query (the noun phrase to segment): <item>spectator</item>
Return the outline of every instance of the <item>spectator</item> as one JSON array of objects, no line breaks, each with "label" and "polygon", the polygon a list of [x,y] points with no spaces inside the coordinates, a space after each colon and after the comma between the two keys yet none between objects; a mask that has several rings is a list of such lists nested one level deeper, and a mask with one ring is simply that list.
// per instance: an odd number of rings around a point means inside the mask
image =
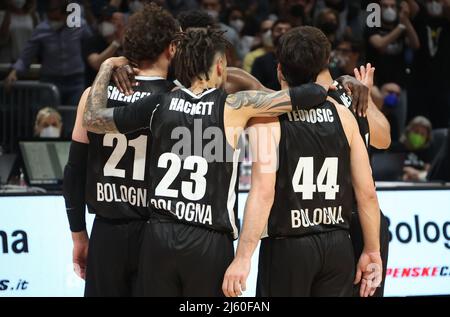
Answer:
[{"label": "spectator", "polygon": [[198,2],[195,0],[165,0],[163,6],[168,10],[175,16],[179,14],[180,12],[188,10],[195,10],[199,8]]},{"label": "spectator", "polygon": [[422,45],[415,56],[412,69],[413,73],[412,84],[410,92],[411,108],[408,116],[423,115],[429,118],[435,128],[444,128],[448,127],[450,116],[450,79],[449,75],[450,69],[450,1],[442,1],[425,1],[425,5],[416,6],[418,12],[413,21]]},{"label": "spectator", "polygon": [[312,25],[313,17],[313,11],[315,7],[316,0],[283,0],[278,2],[278,6],[279,16],[284,19],[288,20],[291,25],[293,26]]},{"label": "spectator", "polygon": [[231,27],[221,22],[220,23],[220,19],[221,9],[222,9],[220,0],[200,0],[200,5],[201,9],[207,12],[215,21],[219,26],[221,30],[225,32],[225,36],[232,45],[235,51],[237,56],[241,61],[244,57],[240,40],[238,33]]},{"label": "spectator", "polygon": [[192,27],[218,27],[216,22],[214,18],[210,15],[204,11],[198,10],[191,10],[185,11],[180,13],[177,17],[178,22],[180,23],[180,27],[185,31]]},{"label": "spectator", "polygon": [[399,111],[397,110],[400,105],[400,100],[402,91],[400,86],[394,83],[386,83],[381,88],[382,108],[384,113],[390,124],[391,128],[391,140],[399,140],[401,134],[403,129],[400,125],[400,120],[398,117]]},{"label": "spectator", "polygon": [[404,133],[400,139],[400,142],[393,146],[391,150],[394,152],[404,153],[406,157],[404,164],[403,175],[403,180],[408,181],[421,181],[425,180],[433,158],[430,149],[432,138],[432,126],[429,120],[420,116],[413,119],[406,128]]},{"label": "spectator", "polygon": [[46,107],[41,109],[38,113],[36,117],[34,128],[34,136],[42,138],[60,138],[62,133],[62,118],[59,112],[53,108],[49,107]]},{"label": "spectator", "polygon": [[102,63],[107,59],[111,57],[120,55],[119,53],[123,40],[125,24],[124,14],[116,11],[118,10],[111,6],[106,6],[102,11],[101,21],[98,27],[98,33],[92,37],[82,42],[83,46],[83,55],[85,59],[86,66],[86,85],[91,86]]},{"label": "spectator", "polygon": [[361,10],[361,1],[335,0],[318,0],[315,9],[315,15],[319,14],[324,8],[328,8],[334,10],[337,14],[339,23],[336,32],[338,39],[342,38],[344,35],[351,34],[355,39],[362,40],[365,22],[364,20],[365,16]]},{"label": "spectator", "polygon": [[409,6],[404,0],[401,4],[399,14],[395,0],[381,0],[382,16],[382,26],[379,28],[367,28],[367,59],[377,67],[377,84],[380,85],[390,82],[395,82],[405,89],[406,83],[406,72],[405,51],[408,46],[416,50],[421,46],[418,37],[410,20],[410,11]]},{"label": "spectator", "polygon": [[0,50],[0,62],[8,63],[15,62],[19,57],[20,53],[24,48],[38,22],[38,17],[35,11],[35,0],[8,0],[6,3],[6,10],[0,12],[0,35],[2,39]]},{"label": "spectator", "polygon": [[244,59],[243,64],[243,69],[250,73],[252,69],[254,61],[259,57],[264,55],[272,51],[273,49],[272,31],[271,30],[273,26],[274,22],[268,19],[261,22],[260,27],[259,33],[257,37],[260,42],[259,47],[247,54]]},{"label": "spectator", "polygon": [[403,1],[398,8],[395,0],[381,0],[382,25],[378,28],[366,28],[367,52],[367,60],[375,65],[377,69],[377,73],[375,79],[376,85],[380,87],[386,83],[394,83],[402,88],[399,104],[395,109],[400,131],[403,131],[406,122],[407,110],[407,95],[406,91],[407,77],[407,65],[405,57],[409,49],[417,49],[421,46],[418,37],[410,20],[410,8],[407,2]]},{"label": "spectator", "polygon": [[244,14],[239,7],[235,6],[228,11],[226,20],[228,25],[234,29],[238,35],[241,43],[241,53],[243,57],[248,54],[253,45],[254,37],[255,36],[245,35],[244,30],[246,34],[250,27],[251,19],[245,19]]},{"label": "spectator", "polygon": [[[274,51],[271,51],[266,54],[256,59],[253,65],[251,73],[266,87],[275,90],[280,90],[281,88],[277,76],[277,60]],[[292,25],[289,21],[285,20],[279,20],[274,23],[272,30],[272,38],[275,50],[282,35],[289,31],[292,27]]]},{"label": "spectator", "polygon": [[315,20],[315,26],[321,30],[327,37],[331,43],[333,48],[336,46],[338,40],[337,36],[337,32],[339,27],[339,17],[337,12],[333,9],[325,8],[318,14]]},{"label": "spectator", "polygon": [[354,69],[362,64],[361,55],[362,57],[362,44],[351,37],[347,36],[338,43],[335,50],[332,52],[332,56],[330,66],[330,70],[332,74],[333,78],[337,78],[346,75],[354,76]]},{"label": "spectator", "polygon": [[57,86],[60,92],[62,104],[72,105],[76,105],[85,87],[85,77],[84,79],[85,66],[83,60],[81,46],[81,41],[91,36],[91,31],[83,21],[82,27],[69,28],[66,24],[67,14],[66,10],[67,2],[63,0],[49,0],[47,3],[47,19],[40,23],[36,28],[17,62],[13,65],[13,69],[5,80],[5,85],[8,89],[17,79],[17,76],[25,73],[28,69],[30,64],[38,57],[42,58],[41,62],[42,66],[40,76],[40,81],[51,83]]}]

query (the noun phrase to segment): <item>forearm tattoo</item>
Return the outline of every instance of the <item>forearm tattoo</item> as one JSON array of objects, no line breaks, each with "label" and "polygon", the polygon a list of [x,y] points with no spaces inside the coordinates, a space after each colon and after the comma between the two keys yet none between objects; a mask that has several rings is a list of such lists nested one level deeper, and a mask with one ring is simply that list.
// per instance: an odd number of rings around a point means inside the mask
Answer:
[{"label": "forearm tattoo", "polygon": [[110,81],[113,68],[113,66],[107,64],[103,64],[100,69],[98,74],[93,84],[89,93],[84,111],[83,122],[87,130],[96,133],[109,133],[118,132],[117,128],[114,122],[113,114],[114,112],[112,108],[110,109],[106,108],[108,99],[107,88]]},{"label": "forearm tattoo", "polygon": [[290,95],[288,90],[283,90],[276,92],[271,93],[260,91],[247,91],[241,92],[228,96],[227,101],[227,105],[232,108],[236,110],[241,109],[247,107],[252,107],[253,109],[257,109],[259,113],[268,115],[269,116],[276,116],[281,114],[292,110]]}]

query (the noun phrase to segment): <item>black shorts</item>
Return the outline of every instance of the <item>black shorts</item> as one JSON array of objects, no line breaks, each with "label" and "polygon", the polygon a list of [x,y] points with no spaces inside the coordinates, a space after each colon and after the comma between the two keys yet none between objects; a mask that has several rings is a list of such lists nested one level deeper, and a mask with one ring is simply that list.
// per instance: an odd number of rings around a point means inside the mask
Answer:
[{"label": "black shorts", "polygon": [[86,273],[85,297],[129,297],[136,294],[136,285],[139,260],[140,248],[143,230],[146,222],[142,220],[132,221],[124,221],[108,220],[96,216],[90,237]]},{"label": "black shorts", "polygon": [[[380,286],[375,293],[373,297],[383,297],[384,295],[385,280],[386,276],[389,248],[389,237],[388,220],[380,210],[380,252],[382,261],[383,269],[383,277],[382,282]],[[358,262],[363,249],[364,244],[362,230],[358,215],[359,214],[354,212],[352,215],[352,220],[351,224],[350,233],[352,239],[355,256],[355,265]],[[359,298],[359,284],[354,287],[354,296]]]},{"label": "black shorts", "polygon": [[234,257],[233,241],[230,234],[223,233],[199,227],[167,220],[151,218],[145,226],[141,256],[139,278],[139,296],[160,297],[223,297],[222,285],[225,272]]},{"label": "black shorts", "polygon": [[260,249],[257,291],[257,297],[331,297],[352,297],[355,270],[353,250],[348,231],[338,230],[330,232],[301,237],[281,238],[283,239],[267,238],[262,240]]}]

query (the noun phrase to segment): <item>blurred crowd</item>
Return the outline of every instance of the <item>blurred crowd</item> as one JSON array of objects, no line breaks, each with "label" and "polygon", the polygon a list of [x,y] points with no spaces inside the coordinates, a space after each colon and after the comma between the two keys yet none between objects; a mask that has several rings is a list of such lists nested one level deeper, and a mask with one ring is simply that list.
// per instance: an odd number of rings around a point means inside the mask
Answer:
[{"label": "blurred crowd", "polygon": [[[352,75],[355,67],[370,61],[376,68],[376,86],[372,93],[374,100],[390,121],[393,143],[391,153],[402,153],[411,164],[404,166],[402,178],[406,180],[424,180],[439,152],[447,143],[446,135],[450,119],[450,29],[450,0],[384,0],[376,1],[328,0],[156,0],[186,24],[193,19],[204,19],[205,26],[214,23],[224,31],[233,48],[229,55],[229,64],[242,68],[251,73],[269,88],[279,89],[276,71],[277,60],[274,52],[281,36],[293,27],[304,25],[312,25],[321,29],[327,36],[332,44],[333,50],[330,66],[333,76]],[[4,79],[4,85],[8,87],[26,73],[33,62],[41,64],[39,80],[57,85],[64,105],[76,105],[83,90],[92,83],[102,62],[110,57],[121,55],[124,32],[129,16],[140,9],[147,0],[113,0],[71,1],[80,4],[82,20],[80,27],[72,28],[66,26],[68,1],[60,0],[5,0],[0,3],[0,64],[10,64],[10,70]],[[372,3],[378,3],[381,9],[379,17],[371,15],[366,8]],[[381,23],[375,26],[367,21],[377,21]]]}]

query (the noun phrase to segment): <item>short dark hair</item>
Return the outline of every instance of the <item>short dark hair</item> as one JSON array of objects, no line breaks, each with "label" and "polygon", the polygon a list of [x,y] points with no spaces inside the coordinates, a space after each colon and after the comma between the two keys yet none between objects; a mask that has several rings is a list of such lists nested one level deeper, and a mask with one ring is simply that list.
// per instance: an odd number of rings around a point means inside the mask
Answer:
[{"label": "short dark hair", "polygon": [[130,17],[125,33],[124,42],[124,55],[132,62],[137,63],[146,60],[153,62],[158,58],[171,43],[174,39],[176,34],[179,30],[179,26],[177,22],[170,13],[154,3],[144,5],[144,9],[137,12]]},{"label": "short dark hair", "polygon": [[213,28],[191,28],[184,32],[180,32],[177,36],[175,41],[177,48],[175,57],[173,62],[176,77],[185,87],[189,87],[194,79],[202,79],[202,75],[209,81],[209,73],[214,61],[214,57],[219,53],[225,54],[226,51],[230,44],[226,39],[223,31]]},{"label": "short dark hair", "polygon": [[281,18],[277,20],[276,20],[273,25],[271,29],[273,31],[276,27],[277,26],[280,24],[288,24],[292,26],[292,22],[289,20],[285,18]]},{"label": "short dark hair", "polygon": [[292,29],[281,37],[280,42],[277,48],[277,57],[281,67],[281,71],[288,85],[292,87],[315,81],[319,73],[327,68],[331,50],[331,45],[324,33],[317,28],[308,26],[297,27]]},{"label": "short dark hair", "polygon": [[200,10],[190,10],[188,11],[184,11],[180,13],[177,17],[179,24],[184,32],[190,28],[203,28],[212,27],[210,28],[218,27],[215,21],[206,11]]}]

